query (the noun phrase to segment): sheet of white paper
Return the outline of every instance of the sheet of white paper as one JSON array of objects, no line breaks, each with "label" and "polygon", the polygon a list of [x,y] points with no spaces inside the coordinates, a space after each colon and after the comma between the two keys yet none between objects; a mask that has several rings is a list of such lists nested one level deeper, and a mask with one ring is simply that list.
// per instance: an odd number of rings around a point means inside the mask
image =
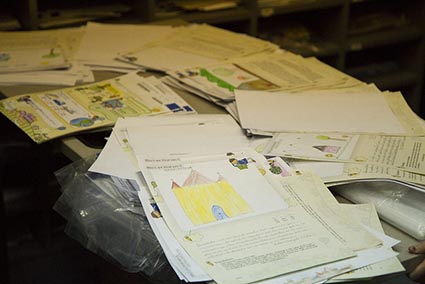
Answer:
[{"label": "sheet of white paper", "polygon": [[112,24],[105,24],[89,22],[86,27],[86,32],[81,41],[80,47],[75,58],[76,60],[86,64],[95,64],[129,68],[132,66],[127,64],[114,60],[120,51],[137,48],[151,41],[167,35],[173,28],[170,26],[148,25],[134,25],[124,24],[120,25]]},{"label": "sheet of white paper", "polygon": [[384,98],[378,93],[357,94],[331,93],[318,95],[313,93],[295,93],[273,92],[246,91],[236,90],[235,95],[242,127],[248,129],[256,129],[275,132],[313,132],[374,133],[402,134],[406,132],[391,110]]},{"label": "sheet of white paper", "polygon": [[[84,28],[67,28],[65,29],[58,29],[46,30],[30,31],[8,32],[0,32],[0,45],[2,50],[16,50],[25,49],[29,50],[34,48],[57,47],[61,49],[62,56],[67,59],[67,63],[72,62],[74,55],[78,48],[81,38],[84,33]],[[46,57],[46,61],[57,58],[57,52],[55,50],[48,52],[48,56]],[[31,64],[32,60],[25,63],[28,67]],[[2,56],[7,55],[2,52]],[[43,61],[43,65],[47,63]]]},{"label": "sheet of white paper", "polygon": [[[189,116],[166,116],[159,118],[154,117],[149,118],[152,124],[141,127],[127,127],[128,139],[136,155],[141,153],[166,155],[171,154],[215,153],[231,149],[240,149],[240,147],[248,147],[249,140],[244,134],[236,122],[228,115],[208,115],[204,120],[204,115],[191,115]],[[153,123],[155,119],[158,123]]]},{"label": "sheet of white paper", "polygon": [[18,46],[12,49],[2,48],[0,50],[0,73],[5,73],[29,71],[46,70],[51,70],[65,68],[69,68],[71,65],[65,56],[65,54],[59,45],[47,45],[42,47],[36,46]]},{"label": "sheet of white paper", "polygon": [[53,72],[51,71],[41,71],[39,72],[28,72],[10,73],[0,74],[0,85],[22,85],[26,84],[33,85],[49,85],[70,86],[74,86],[79,78],[75,76],[66,76],[62,74],[52,74],[54,73],[46,74],[40,72]]},{"label": "sheet of white paper", "polygon": [[94,172],[115,176],[122,178],[137,180],[137,167],[130,158],[129,154],[122,148],[115,135],[112,133],[108,138],[107,142],[99,155],[95,161],[88,170]]},{"label": "sheet of white paper", "polygon": [[85,83],[94,82],[94,76],[92,72],[85,67],[77,64],[73,64],[71,68],[64,70],[58,70],[40,71],[28,72],[10,73],[0,74],[0,85],[13,85],[20,84],[43,85],[54,85],[69,86],[73,86],[77,83]]}]

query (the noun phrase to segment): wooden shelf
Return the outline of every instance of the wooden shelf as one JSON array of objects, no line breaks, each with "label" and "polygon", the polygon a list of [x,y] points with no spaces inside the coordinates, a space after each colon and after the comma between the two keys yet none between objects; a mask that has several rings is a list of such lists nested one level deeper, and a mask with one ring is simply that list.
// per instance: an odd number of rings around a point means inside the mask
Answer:
[{"label": "wooden shelf", "polygon": [[180,16],[183,19],[189,22],[204,23],[214,24],[219,23],[229,22],[236,21],[245,20],[249,21],[252,16],[251,12],[248,9],[240,7],[241,8],[235,8],[226,10],[210,12],[199,12],[185,13]]},{"label": "wooden shelf", "polygon": [[305,57],[309,57],[313,56],[317,57],[334,56],[338,56],[342,47],[337,42],[321,41],[316,42],[312,41],[301,45],[281,44],[282,48],[301,55]]},{"label": "wooden shelf", "polygon": [[375,77],[371,77],[365,80],[365,81],[369,83],[374,83],[381,90],[392,90],[401,89],[405,87],[416,83],[418,79],[416,74],[410,71],[398,71],[400,72],[395,72]]},{"label": "wooden shelf", "polygon": [[347,49],[350,51],[354,51],[381,46],[389,45],[393,44],[421,38],[424,36],[424,32],[414,26],[404,26],[398,28],[385,30],[356,36],[349,38],[348,43]]},{"label": "wooden shelf", "polygon": [[343,0],[316,0],[314,1],[308,1],[306,2],[302,1],[298,2],[293,2],[287,5],[282,6],[268,7],[259,7],[261,13],[259,14],[262,15],[267,14],[272,11],[266,11],[267,10],[273,9],[272,14],[280,14],[280,15],[296,13],[315,10],[336,7],[343,5],[347,1]]}]

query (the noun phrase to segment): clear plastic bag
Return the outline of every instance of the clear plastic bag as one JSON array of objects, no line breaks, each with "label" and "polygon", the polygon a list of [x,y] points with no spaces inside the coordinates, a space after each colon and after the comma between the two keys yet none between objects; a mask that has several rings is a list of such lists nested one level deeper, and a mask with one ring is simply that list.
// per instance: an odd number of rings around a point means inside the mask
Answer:
[{"label": "clear plastic bag", "polygon": [[413,187],[390,181],[372,181],[370,182],[360,182],[336,186],[330,188],[335,192],[355,203],[373,203],[381,219],[419,240],[425,240],[425,192],[413,188]]},{"label": "clear plastic bag", "polygon": [[161,247],[151,228],[145,215],[137,193],[138,188],[135,181],[89,172],[88,169],[96,157],[91,158],[73,163],[61,169],[55,173],[62,190],[62,194],[54,205],[54,210],[64,217],[67,221],[65,232],[71,237],[75,239],[88,249],[129,272],[140,272],[144,275],[160,282],[174,283],[180,282],[168,263]]}]

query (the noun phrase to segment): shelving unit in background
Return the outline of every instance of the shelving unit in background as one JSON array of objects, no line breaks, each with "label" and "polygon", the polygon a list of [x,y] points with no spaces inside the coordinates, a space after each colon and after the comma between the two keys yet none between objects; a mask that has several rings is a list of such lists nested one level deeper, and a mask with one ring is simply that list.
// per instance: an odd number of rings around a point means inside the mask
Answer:
[{"label": "shelving unit in background", "polygon": [[278,43],[284,48],[304,56],[314,56],[346,73],[358,78],[365,82],[374,83],[382,90],[401,91],[414,111],[423,116],[423,80],[425,56],[424,51],[424,44],[425,34],[423,16],[425,9],[425,2],[420,0],[397,1],[369,0],[351,0],[291,1],[285,6],[275,7],[261,6],[261,0],[259,0],[260,15],[258,25],[259,36]]},{"label": "shelving unit in background", "polygon": [[241,0],[237,7],[225,9],[209,11],[199,11],[195,10],[187,11],[180,9],[176,6],[170,7],[163,3],[168,3],[171,1],[151,0],[140,0],[135,3],[134,9],[136,14],[138,15],[146,22],[160,21],[178,18],[184,21],[192,23],[205,23],[229,29],[234,31],[246,33],[250,35],[256,35],[257,27],[257,6],[256,0]]},{"label": "shelving unit in background", "polygon": [[22,26],[16,14],[17,14],[12,1],[10,0],[4,0],[1,2],[0,9],[0,30],[18,30],[22,28]]},{"label": "shelving unit in background", "polygon": [[377,0],[309,0],[291,1],[279,0],[277,5],[270,0],[240,0],[237,7],[214,11],[186,11],[172,6],[170,0],[76,0],[70,1],[38,0],[6,0],[1,12],[9,13],[20,20],[21,28],[27,30],[43,28],[43,19],[38,17],[50,9],[61,8],[87,8],[96,5],[104,6],[111,5],[125,5],[129,8],[118,16],[101,17],[90,19],[96,21],[103,21],[138,23],[179,20],[196,23],[206,23],[237,32],[245,33],[275,42],[283,48],[304,56],[313,56],[334,67],[366,82],[374,83],[382,90],[401,91],[414,111],[425,118],[424,82],[425,46],[425,0],[397,0],[393,1]]},{"label": "shelving unit in background", "polygon": [[323,0],[321,1],[302,1],[296,2],[283,6],[274,7],[266,6],[259,6],[258,32],[259,37],[269,40],[278,44],[283,48],[304,56],[314,56],[331,65],[339,69],[343,69],[344,59],[344,48],[347,20],[347,8],[346,1],[342,0]]},{"label": "shelving unit in background", "polygon": [[420,0],[396,1],[370,0],[366,1],[351,1],[350,6],[349,24],[347,30],[346,61],[343,71],[367,82],[373,82],[382,90],[401,91],[412,108],[417,113],[423,115],[423,83],[425,56],[425,36],[423,15],[425,11],[425,2]]},{"label": "shelving unit in background", "polygon": [[127,12],[132,11],[132,5],[125,0],[108,0],[104,1],[94,0],[81,0],[65,1],[43,0],[5,0],[0,11],[7,11],[8,15],[17,19],[20,24],[20,29],[25,30],[32,30],[64,27],[74,25],[81,25],[88,21],[104,20],[107,19],[109,20],[118,18],[125,19],[132,16]]}]

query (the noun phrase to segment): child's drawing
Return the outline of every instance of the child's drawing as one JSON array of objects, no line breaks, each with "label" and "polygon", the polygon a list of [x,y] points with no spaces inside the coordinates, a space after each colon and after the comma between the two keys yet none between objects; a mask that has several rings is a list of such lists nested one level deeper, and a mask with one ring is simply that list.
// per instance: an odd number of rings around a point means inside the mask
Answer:
[{"label": "child's drawing", "polygon": [[173,181],[171,187],[184,212],[194,225],[198,225],[210,223],[229,218],[250,212],[251,208],[246,202],[236,191],[228,181],[219,175],[216,181],[210,180],[193,169],[182,185],[180,185]]}]

